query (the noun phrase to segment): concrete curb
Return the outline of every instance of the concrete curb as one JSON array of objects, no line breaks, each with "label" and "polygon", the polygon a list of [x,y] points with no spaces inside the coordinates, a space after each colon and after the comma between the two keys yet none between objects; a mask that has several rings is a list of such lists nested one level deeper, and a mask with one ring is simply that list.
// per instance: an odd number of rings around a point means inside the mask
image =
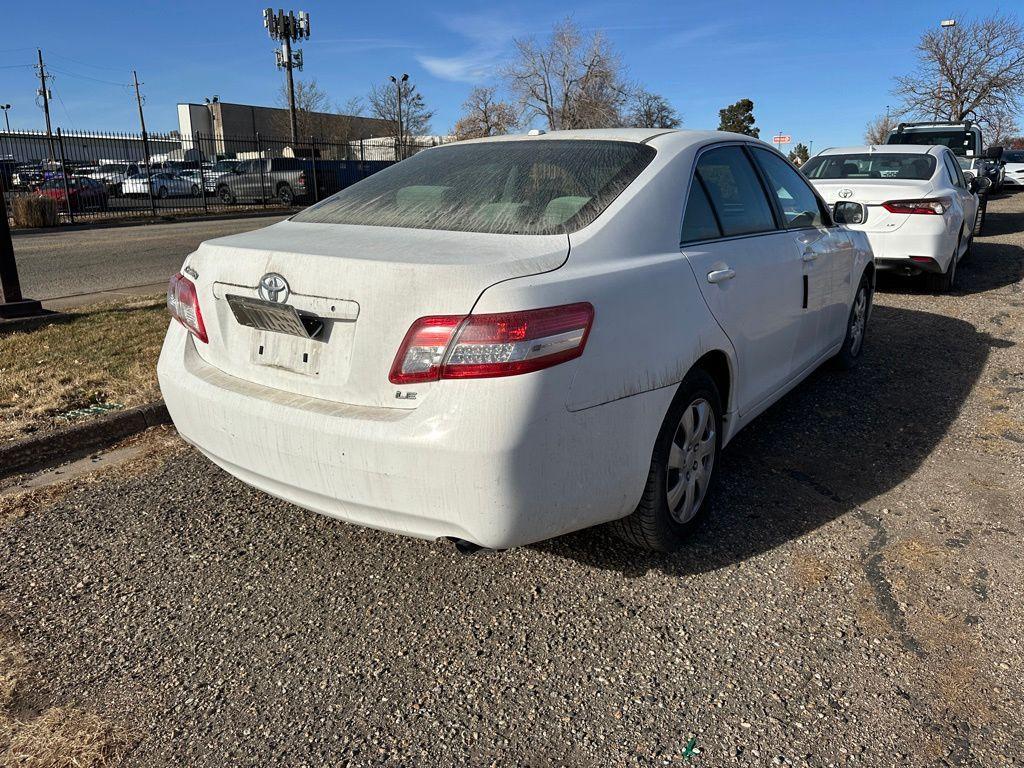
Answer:
[{"label": "concrete curb", "polygon": [[171,423],[168,412],[162,400],[157,402],[106,415],[38,436],[30,436],[0,445],[0,479],[28,469],[52,465],[83,456],[154,426]]}]

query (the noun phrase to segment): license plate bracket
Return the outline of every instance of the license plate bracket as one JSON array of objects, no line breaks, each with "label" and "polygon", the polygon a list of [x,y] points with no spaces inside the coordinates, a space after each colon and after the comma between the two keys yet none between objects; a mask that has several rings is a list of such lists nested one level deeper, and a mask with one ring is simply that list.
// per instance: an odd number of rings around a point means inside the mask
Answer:
[{"label": "license plate bracket", "polygon": [[262,299],[231,294],[225,296],[236,321],[240,324],[257,330],[283,334],[308,339],[316,339],[323,334],[323,320],[313,315],[302,315],[291,305],[266,301]]}]

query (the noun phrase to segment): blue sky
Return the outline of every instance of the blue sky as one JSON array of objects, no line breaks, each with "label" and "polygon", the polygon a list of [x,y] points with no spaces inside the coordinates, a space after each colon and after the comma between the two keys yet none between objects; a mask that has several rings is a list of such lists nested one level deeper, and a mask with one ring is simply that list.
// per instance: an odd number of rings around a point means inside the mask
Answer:
[{"label": "blue sky", "polygon": [[[744,97],[752,98],[763,138],[780,131],[815,147],[861,142],[865,122],[896,101],[891,95],[892,74],[910,69],[919,33],[958,11],[927,0],[863,1],[855,7],[816,0],[713,2],[602,2],[559,5],[528,0],[511,4],[484,4],[462,0],[426,3],[309,2],[293,8],[312,12],[312,39],[303,44],[306,68],[300,77],[315,77],[339,106],[394,73],[408,72],[435,111],[434,132],[447,132],[456,120],[461,104],[472,85],[492,83],[516,36],[542,35],[559,19],[570,14],[584,29],[603,29],[620,52],[632,79],[667,97],[683,115],[686,128],[716,128],[719,108]],[[134,67],[144,84],[148,128],[155,131],[176,128],[175,104],[218,94],[223,101],[274,105],[282,76],[274,67],[273,47],[261,23],[261,3],[229,2],[47,2],[43,14],[36,3],[12,0],[5,7],[5,29],[18,31],[0,40],[0,102],[14,104],[10,116],[13,128],[40,128],[42,112],[35,104],[33,70],[36,46],[41,46],[54,79],[54,123],[72,129],[137,131],[138,125],[129,76]],[[968,7],[971,15],[982,15],[1014,6],[975,0]]]}]

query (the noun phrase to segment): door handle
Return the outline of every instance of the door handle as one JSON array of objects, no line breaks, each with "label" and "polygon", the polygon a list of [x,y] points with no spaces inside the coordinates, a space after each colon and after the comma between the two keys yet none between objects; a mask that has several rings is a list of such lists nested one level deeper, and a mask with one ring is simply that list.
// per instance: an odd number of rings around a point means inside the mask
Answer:
[{"label": "door handle", "polygon": [[725,268],[711,271],[707,275],[707,280],[709,283],[716,284],[729,280],[735,277],[735,270],[727,267]]},{"label": "door handle", "polygon": [[817,259],[817,254],[811,249],[803,250],[802,259],[805,262],[811,262]]}]

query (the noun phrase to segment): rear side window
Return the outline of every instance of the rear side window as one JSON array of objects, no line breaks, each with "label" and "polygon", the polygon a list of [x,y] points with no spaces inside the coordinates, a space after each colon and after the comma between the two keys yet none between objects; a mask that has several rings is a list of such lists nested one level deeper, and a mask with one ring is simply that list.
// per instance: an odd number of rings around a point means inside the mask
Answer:
[{"label": "rear side window", "polygon": [[685,243],[711,239],[721,237],[721,233],[712,208],[700,180],[696,177],[692,180],[684,217],[681,241]]},{"label": "rear side window", "polygon": [[955,186],[964,186],[962,182],[962,172],[960,171],[959,164],[954,160],[952,155],[946,152],[943,157],[947,172],[950,178],[951,183]]},{"label": "rear side window", "polygon": [[790,229],[822,226],[823,220],[821,209],[817,198],[801,175],[781,158],[769,151],[754,147],[753,153],[765,174],[771,191],[775,196],[781,209],[786,227]]},{"label": "rear side window", "polygon": [[774,230],[775,225],[771,209],[755,170],[740,147],[730,146],[710,150],[702,154],[697,164],[696,173],[704,184],[718,218],[724,236],[733,236]]},{"label": "rear side window", "polygon": [[422,151],[349,187],[293,217],[293,221],[512,234],[551,234],[577,231],[598,217],[653,159],[656,150],[647,145],[619,141],[544,139],[455,144]]}]

